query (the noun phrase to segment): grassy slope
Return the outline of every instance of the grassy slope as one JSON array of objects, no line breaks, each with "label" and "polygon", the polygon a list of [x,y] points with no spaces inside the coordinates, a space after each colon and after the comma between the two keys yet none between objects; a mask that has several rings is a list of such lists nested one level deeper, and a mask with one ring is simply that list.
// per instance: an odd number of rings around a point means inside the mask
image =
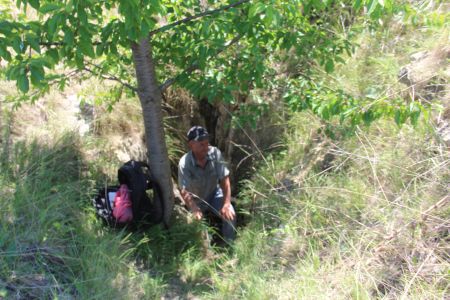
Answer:
[{"label": "grassy slope", "polygon": [[[312,170],[299,184],[295,184],[296,171],[302,163],[303,149],[297,145],[299,140],[293,140],[287,155],[274,161],[274,167],[261,174],[261,178],[249,184],[250,189],[249,198],[256,197],[258,204],[253,213],[256,224],[252,234],[249,229],[238,243],[236,258],[240,263],[233,273],[226,272],[225,280],[220,280],[221,284],[230,287],[223,293],[228,297],[299,299],[366,298],[386,296],[427,299],[433,298],[440,299],[448,288],[448,225],[449,213],[448,200],[437,207],[432,206],[448,195],[449,165],[449,154],[433,142],[428,133],[406,127],[397,131],[391,122],[379,122],[369,130],[358,131],[356,137],[336,143],[332,147],[335,158],[325,173],[320,169]],[[297,116],[298,124],[306,123],[312,116]],[[311,126],[300,125],[305,132]],[[244,255],[253,251],[249,258]]]},{"label": "grassy slope", "polygon": [[88,170],[81,157],[79,139],[66,135],[51,146],[16,144],[12,163],[2,170],[1,239],[0,283],[4,295],[21,298],[49,296],[88,298],[157,298],[162,295],[188,297],[192,294],[208,298],[245,298],[249,299],[294,298],[341,298],[408,294],[407,298],[441,298],[448,287],[448,206],[432,208],[447,193],[449,156],[432,138],[427,130],[405,127],[398,131],[391,122],[379,122],[369,130],[358,131],[357,136],[336,143],[332,168],[325,173],[313,168],[299,186],[294,182],[305,151],[298,139],[306,140],[311,126],[304,126],[313,117],[299,114],[292,121],[297,127],[285,154],[275,159],[267,158],[270,167],[263,167],[258,177],[247,183],[240,199],[252,216],[250,224],[241,229],[239,238],[230,253],[217,252],[218,259],[215,263],[203,258],[201,244],[196,237],[199,227],[187,225],[181,217],[168,234],[155,227],[150,232],[128,235],[103,228],[94,217],[89,201],[91,183],[80,174]]},{"label": "grassy slope", "polygon": [[[243,184],[239,199],[242,212],[247,214],[248,224],[240,230],[238,239],[232,249],[216,251],[215,261],[204,257],[200,238],[201,224],[187,224],[185,215],[179,212],[169,233],[156,227],[147,232],[131,233],[104,228],[95,217],[89,201],[96,182],[103,182],[105,177],[113,178],[118,161],[109,155],[108,144],[98,137],[79,138],[75,133],[58,133],[45,142],[16,142],[8,152],[2,151],[0,181],[0,298],[116,299],[200,298],[211,299],[328,299],[369,298],[442,299],[448,292],[449,273],[448,233],[450,214],[448,201],[441,201],[448,193],[450,152],[440,144],[430,126],[423,123],[415,129],[406,124],[399,130],[392,121],[379,121],[370,128],[360,128],[354,136],[332,141],[313,133],[320,127],[320,122],[307,113],[293,115],[286,136],[286,147],[282,153],[265,158],[253,179]],[[339,84],[357,88],[364,95],[366,87],[379,84],[378,90],[383,90],[382,82],[388,83],[395,80],[395,65],[405,63],[404,53],[396,57],[397,47],[370,47],[370,38],[366,38],[371,53],[360,53],[346,64],[357,68],[344,67],[334,75]],[[402,52],[410,53],[408,46],[420,44],[424,49],[442,36],[431,29],[422,28],[422,34],[400,38]],[[329,152],[326,165],[319,159],[309,167],[306,159],[312,151],[320,157]],[[373,75],[367,78],[367,63],[360,58],[366,55],[370,57]],[[2,137],[9,137],[3,122]],[[93,160],[92,151],[102,157]]]}]

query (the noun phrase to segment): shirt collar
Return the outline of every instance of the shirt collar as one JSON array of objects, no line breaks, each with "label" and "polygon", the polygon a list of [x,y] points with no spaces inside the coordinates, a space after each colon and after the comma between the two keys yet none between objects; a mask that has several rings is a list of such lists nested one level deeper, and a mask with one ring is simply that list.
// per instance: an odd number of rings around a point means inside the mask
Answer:
[{"label": "shirt collar", "polygon": [[[193,153],[192,154],[192,150],[190,150],[189,153],[191,161],[191,164],[194,166],[199,166],[197,162]],[[211,151],[212,147],[210,145],[209,147],[206,159],[207,159],[207,162],[213,160]]]}]

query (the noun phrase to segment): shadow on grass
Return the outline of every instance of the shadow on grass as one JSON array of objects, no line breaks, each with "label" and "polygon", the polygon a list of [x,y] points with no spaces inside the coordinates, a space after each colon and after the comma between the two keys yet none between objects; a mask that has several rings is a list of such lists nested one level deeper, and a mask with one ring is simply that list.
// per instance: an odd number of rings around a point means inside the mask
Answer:
[{"label": "shadow on grass", "polygon": [[[189,293],[200,293],[210,289],[207,282],[209,264],[195,265],[202,258],[201,243],[198,237],[199,227],[187,225],[183,220],[177,219],[168,231],[156,225],[144,231],[115,230],[104,226],[96,217],[91,202],[95,190],[91,178],[99,178],[102,174],[92,174],[82,157],[80,138],[72,134],[66,134],[53,143],[44,144],[37,141],[16,143],[1,164],[0,192],[5,196],[0,198],[0,297],[26,299],[38,298],[45,299],[64,297],[85,299],[122,298],[133,295],[149,298],[171,295],[186,298]],[[139,277],[146,275],[148,280],[139,283]]]},{"label": "shadow on grass", "polygon": [[2,258],[0,272],[0,291],[5,297],[28,298],[47,298],[65,294],[78,295],[75,283],[82,276],[77,269],[79,258],[73,255],[78,245],[79,220],[77,215],[82,206],[80,189],[83,185],[80,175],[82,164],[77,138],[68,134],[51,144],[42,144],[35,140],[30,143],[19,142],[2,154],[1,192],[7,197],[0,199],[0,225],[1,236],[0,249]]}]

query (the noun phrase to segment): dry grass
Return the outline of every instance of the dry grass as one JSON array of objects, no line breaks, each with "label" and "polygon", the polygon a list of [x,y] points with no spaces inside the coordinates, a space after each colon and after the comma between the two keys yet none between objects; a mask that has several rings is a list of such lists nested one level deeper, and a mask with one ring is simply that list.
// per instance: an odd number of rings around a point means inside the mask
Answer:
[{"label": "dry grass", "polygon": [[[247,224],[239,230],[239,238],[231,249],[217,249],[215,262],[201,258],[201,241],[191,238],[203,228],[201,223],[190,227],[180,215],[169,233],[154,228],[144,233],[128,234],[106,230],[94,217],[88,194],[93,185],[114,178],[120,161],[143,156],[141,117],[139,105],[135,99],[117,103],[113,112],[109,113],[106,106],[95,106],[83,117],[95,122],[92,130],[80,139],[78,107],[73,105],[74,95],[84,96],[89,104],[95,103],[90,93],[102,93],[102,85],[94,81],[83,86],[70,88],[64,93],[52,92],[32,108],[26,105],[13,113],[4,136],[12,143],[2,143],[2,171],[0,178],[0,298],[105,298],[156,299],[161,298],[258,299],[441,299],[448,297],[450,260],[449,149],[440,143],[433,128],[424,123],[415,129],[407,125],[399,129],[390,121],[377,121],[370,129],[360,128],[353,137],[332,140],[315,133],[322,123],[308,114],[295,114],[290,122],[284,152],[259,158],[261,162],[254,172],[255,176],[243,186],[238,202]],[[360,95],[367,94],[372,86],[379,95],[398,94],[397,69],[413,50],[403,50],[399,61],[395,48],[403,43],[401,39],[393,39],[391,43],[380,43],[380,48],[391,50],[388,56],[369,59],[369,66],[349,64],[336,79]],[[186,109],[167,121],[169,131],[178,136],[185,133],[175,124],[182,119],[184,127],[190,121],[192,107],[187,100],[190,96],[169,94],[175,104],[166,110]],[[176,162],[182,147],[179,140],[168,135],[172,162]],[[3,95],[11,95],[14,85],[1,83],[1,109],[10,110]],[[423,34],[416,44],[431,47]],[[62,140],[61,133],[68,130],[74,133]],[[363,77],[356,72],[371,73],[375,69],[373,76]],[[19,142],[26,135],[27,143]]]},{"label": "dry grass", "polygon": [[[369,130],[358,130],[354,137],[338,141],[329,141],[327,148],[333,159],[328,159],[326,166],[320,160],[312,160],[312,166],[304,163],[301,158],[317,152],[314,146],[319,141],[312,135],[311,143],[299,144],[289,136],[290,144],[286,156],[261,170],[259,178],[248,184],[248,190],[240,200],[253,199],[247,205],[253,209],[254,223],[242,233],[236,247],[237,269],[228,269],[215,283],[218,287],[220,297],[254,299],[370,299],[374,298],[395,299],[443,299],[449,288],[448,270],[450,266],[449,245],[450,223],[449,172],[450,156],[448,149],[433,138],[433,131],[426,129],[414,129],[408,126],[398,129],[391,122],[379,121]],[[294,118],[300,132],[309,129],[305,121],[312,116],[300,115]],[[249,257],[243,253],[253,253]]]}]

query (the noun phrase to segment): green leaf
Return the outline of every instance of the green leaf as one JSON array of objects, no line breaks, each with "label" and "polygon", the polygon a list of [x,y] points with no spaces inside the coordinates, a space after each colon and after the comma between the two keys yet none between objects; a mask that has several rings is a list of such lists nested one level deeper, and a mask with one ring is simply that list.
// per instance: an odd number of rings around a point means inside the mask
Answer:
[{"label": "green leaf", "polygon": [[114,23],[113,25],[112,21],[111,23],[108,23],[103,29],[102,27],[101,34],[101,40],[104,44],[107,41],[112,32]]},{"label": "green leaf", "polygon": [[248,18],[252,18],[257,15],[265,11],[266,7],[263,3],[259,2],[256,3],[250,7],[248,16],[250,17]]},{"label": "green leaf", "polygon": [[359,10],[361,7],[361,2],[363,1],[359,0],[355,0],[357,1],[353,1],[353,7],[356,9],[354,10]]},{"label": "green leaf", "polygon": [[341,105],[340,101],[336,99],[336,100],[333,101],[330,108],[330,112],[332,115],[336,115],[340,113],[341,109]]},{"label": "green leaf", "polygon": [[369,110],[365,112],[364,112],[362,116],[362,118],[364,122],[366,125],[370,125],[374,119],[374,116],[373,111]]},{"label": "green leaf", "polygon": [[335,59],[336,62],[340,63],[345,64],[345,60],[340,56],[336,56]]},{"label": "green leaf", "polygon": [[384,0],[384,4],[385,10],[386,8],[389,12],[393,12],[392,11],[394,7],[393,2],[393,0]]},{"label": "green leaf", "polygon": [[40,85],[42,80],[44,80],[45,76],[45,74],[44,70],[42,66],[32,65],[30,67],[30,78],[33,85],[38,86]]},{"label": "green leaf", "polygon": [[418,122],[418,120],[420,116],[420,111],[415,111],[411,113],[410,114],[410,121],[413,126],[416,126]]},{"label": "green leaf", "polygon": [[74,10],[76,7],[73,2],[73,0],[68,0],[70,1],[66,1],[66,4],[64,9],[66,13],[71,14]]},{"label": "green leaf", "polygon": [[65,28],[64,33],[64,43],[68,46],[72,46],[74,43],[74,35],[72,31],[68,28]]},{"label": "green leaf", "polygon": [[368,12],[366,13],[370,16],[374,12],[378,5],[378,0],[371,0],[369,3],[368,8]]},{"label": "green leaf", "polygon": [[0,33],[2,33],[6,36],[10,34],[13,28],[13,27],[9,21],[1,21],[0,24]]},{"label": "green leaf", "polygon": [[87,25],[88,23],[88,17],[85,10],[83,9],[79,9],[78,12],[78,17],[82,25]]},{"label": "green leaf", "polygon": [[6,74],[5,73],[6,77],[9,80],[16,80],[19,74],[19,66],[12,66],[8,68],[7,67]]},{"label": "green leaf", "polygon": [[117,45],[115,43],[111,43],[109,46],[109,52],[112,54],[117,55],[118,53],[117,49]]},{"label": "green leaf", "polygon": [[128,34],[128,38],[133,41],[137,41],[138,39],[137,30],[133,28],[131,28],[127,30]]},{"label": "green leaf", "polygon": [[425,121],[428,121],[430,116],[430,111],[427,109],[422,109],[423,117]]},{"label": "green leaf", "polygon": [[400,126],[404,123],[405,123],[406,117],[407,117],[404,112],[401,108],[400,108],[396,110],[394,115],[394,119],[397,125]]},{"label": "green leaf", "polygon": [[330,112],[327,106],[322,106],[321,105],[321,109],[323,107],[323,109],[321,111],[321,117],[325,120],[329,120],[330,118]]},{"label": "green leaf", "polygon": [[140,37],[139,37],[140,39],[146,37],[150,31],[150,27],[148,22],[146,20],[142,20],[141,24],[140,33]]},{"label": "green leaf", "polygon": [[75,62],[78,68],[81,69],[84,67],[84,61],[83,52],[82,54],[81,49],[77,49],[75,56]]},{"label": "green leaf", "polygon": [[421,113],[421,108],[419,104],[415,102],[411,102],[409,108],[409,113],[410,121],[413,126],[417,126],[417,122]]},{"label": "green leaf", "polygon": [[59,54],[57,50],[55,49],[50,49],[46,51],[46,55],[51,58],[54,64],[56,64],[59,60]]},{"label": "green leaf", "polygon": [[161,6],[160,0],[150,0],[151,11],[157,13],[161,14],[165,14],[165,10],[164,7]]},{"label": "green leaf", "polygon": [[325,69],[327,73],[332,73],[334,70],[334,64],[333,60],[330,59],[326,61],[325,64]]},{"label": "green leaf", "polygon": [[0,43],[0,57],[2,57],[7,61],[11,61],[12,58],[11,55],[7,49],[3,46],[4,45]]},{"label": "green leaf", "polygon": [[21,54],[23,49],[23,44],[21,40],[18,36],[15,36],[12,41],[12,46],[14,50],[17,54]]},{"label": "green leaf", "polygon": [[50,3],[46,3],[39,8],[39,12],[43,14],[46,14],[53,11],[57,10],[61,8],[61,4]]},{"label": "green leaf", "polygon": [[267,27],[271,26],[274,21],[274,11],[272,7],[270,5],[266,10],[265,12],[264,23]]},{"label": "green leaf", "polygon": [[314,8],[318,10],[322,10],[324,5],[324,3],[322,3],[322,0],[311,0],[311,2],[310,2]]},{"label": "green leaf", "polygon": [[357,113],[357,114],[352,115],[350,121],[351,121],[351,125],[354,126],[361,123],[361,114]]},{"label": "green leaf", "polygon": [[82,40],[80,40],[79,47],[82,53],[92,58],[96,57],[95,56],[94,48],[93,47],[90,41]]},{"label": "green leaf", "polygon": [[58,21],[58,15],[56,15],[52,17],[47,21],[47,32],[50,39],[53,39],[54,35],[55,35]]},{"label": "green leaf", "polygon": [[41,49],[39,43],[39,39],[36,35],[28,33],[26,35],[26,40],[31,47],[32,48],[39,53],[41,52]]},{"label": "green leaf", "polygon": [[39,0],[28,0],[28,2],[31,6],[32,7],[37,10],[39,9],[40,5]]},{"label": "green leaf", "polygon": [[27,76],[24,72],[24,74],[20,74],[18,78],[17,79],[17,85],[20,91],[24,92],[22,93],[27,93],[29,90],[29,81]]},{"label": "green leaf", "polygon": [[97,45],[96,48],[96,54],[97,56],[101,56],[104,53],[105,47],[103,43],[101,43]]}]

